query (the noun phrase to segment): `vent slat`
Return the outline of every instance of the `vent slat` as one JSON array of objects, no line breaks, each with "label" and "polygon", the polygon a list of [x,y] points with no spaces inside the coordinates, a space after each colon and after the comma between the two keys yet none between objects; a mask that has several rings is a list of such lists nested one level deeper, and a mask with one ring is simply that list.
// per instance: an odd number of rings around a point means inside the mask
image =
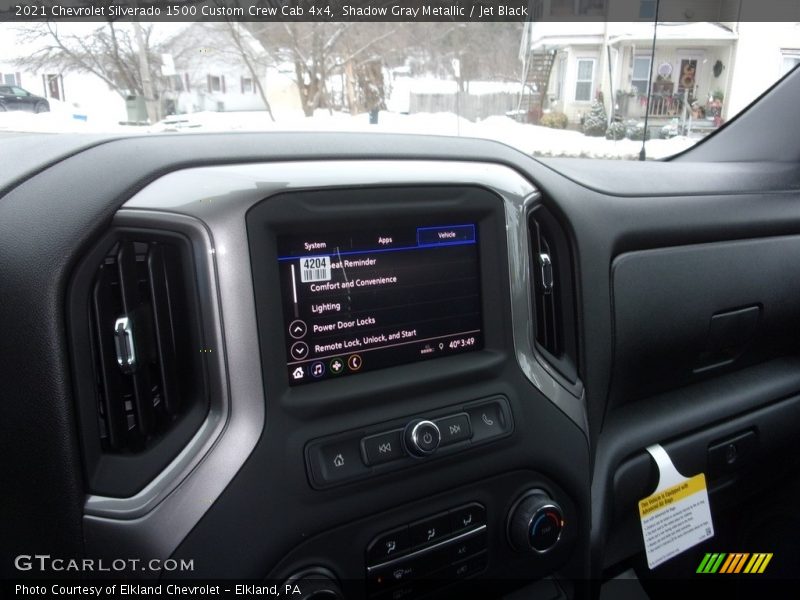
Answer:
[{"label": "vent slat", "polygon": [[138,276],[136,265],[136,257],[134,244],[131,242],[122,242],[117,253],[117,264],[120,290],[123,312],[130,316],[139,305]]},{"label": "vent slat", "polygon": [[117,450],[123,447],[127,438],[127,421],[123,398],[126,391],[124,377],[117,363],[116,350],[112,334],[115,321],[118,315],[114,308],[114,292],[112,288],[116,279],[113,269],[102,265],[93,289],[92,301],[95,335],[95,345],[100,364],[99,375],[101,390],[101,401],[108,443],[111,448]]},{"label": "vent slat", "polygon": [[578,382],[578,348],[577,327],[575,315],[575,300],[571,254],[568,237],[563,227],[543,205],[533,209],[528,219],[529,239],[531,258],[531,280],[532,314],[534,318],[532,336],[544,359],[571,382]]},{"label": "vent slat", "polygon": [[154,244],[149,248],[147,256],[147,266],[150,282],[151,302],[154,324],[157,355],[160,369],[161,397],[166,412],[171,415],[177,414],[180,408],[180,399],[177,378],[176,335],[173,314],[173,302],[175,295],[172,291],[170,281],[177,281],[178,274],[172,266],[169,259],[160,245]]},{"label": "vent slat", "polygon": [[[537,260],[534,265],[534,299],[537,318],[535,336],[540,345],[554,356],[558,356],[561,352],[559,302],[559,296],[560,291],[556,285],[546,287],[543,282],[541,265]],[[533,232],[532,251],[535,257],[546,255],[553,266],[552,271],[556,271],[558,257],[554,255],[552,247],[542,229],[539,222],[534,219],[533,224]]]},{"label": "vent slat", "polygon": [[189,238],[176,231],[125,226],[112,229],[77,266],[68,309],[74,334],[76,398],[80,418],[88,491],[112,497],[130,497],[146,486],[183,450],[208,414],[210,403],[204,346],[203,306],[197,285],[194,248]]},{"label": "vent slat", "polygon": [[150,327],[147,311],[140,306],[139,295],[139,280],[135,249],[133,242],[122,242],[117,257],[120,289],[124,313],[132,321],[138,359],[139,363],[131,374],[134,395],[133,402],[133,410],[140,433],[145,436],[153,434],[155,417],[153,409],[151,380],[147,363],[149,358],[147,333]]}]

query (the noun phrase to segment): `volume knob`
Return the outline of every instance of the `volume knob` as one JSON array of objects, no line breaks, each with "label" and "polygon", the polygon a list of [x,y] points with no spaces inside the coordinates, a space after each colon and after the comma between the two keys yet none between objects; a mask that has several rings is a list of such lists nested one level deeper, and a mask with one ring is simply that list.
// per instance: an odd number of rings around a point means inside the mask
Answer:
[{"label": "volume knob", "polygon": [[438,447],[441,441],[441,434],[439,428],[434,422],[427,420],[416,420],[408,424],[405,429],[404,438],[406,448],[409,453],[417,457],[423,457],[432,454]]}]

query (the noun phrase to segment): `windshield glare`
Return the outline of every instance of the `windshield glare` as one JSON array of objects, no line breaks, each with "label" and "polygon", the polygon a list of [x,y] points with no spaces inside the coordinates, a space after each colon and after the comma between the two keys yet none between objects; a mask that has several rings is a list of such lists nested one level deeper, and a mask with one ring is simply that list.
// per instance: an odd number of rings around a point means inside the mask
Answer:
[{"label": "windshield glare", "polygon": [[0,23],[0,131],[59,132],[106,132],[118,134],[172,134],[217,131],[342,131],[434,134],[495,139],[531,155],[626,159],[638,159],[644,142],[647,159],[665,158],[682,151],[712,134],[800,63],[800,23],[702,22],[657,23],[655,47],[653,22],[592,22],[482,23],[252,23],[220,22],[176,23]]}]

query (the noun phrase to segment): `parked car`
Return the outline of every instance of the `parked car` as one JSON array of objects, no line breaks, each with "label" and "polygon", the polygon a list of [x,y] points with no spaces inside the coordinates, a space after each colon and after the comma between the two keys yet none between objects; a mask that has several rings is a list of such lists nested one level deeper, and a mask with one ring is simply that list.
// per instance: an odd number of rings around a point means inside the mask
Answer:
[{"label": "parked car", "polygon": [[31,111],[37,113],[46,112],[50,111],[49,101],[45,98],[31,93],[18,86],[0,85],[0,111],[17,110]]}]

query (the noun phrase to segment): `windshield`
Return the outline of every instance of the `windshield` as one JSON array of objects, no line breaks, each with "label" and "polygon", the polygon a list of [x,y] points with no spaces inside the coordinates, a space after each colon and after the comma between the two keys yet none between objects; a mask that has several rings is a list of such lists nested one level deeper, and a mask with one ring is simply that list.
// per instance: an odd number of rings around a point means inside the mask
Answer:
[{"label": "windshield", "polygon": [[[0,131],[105,132],[120,134],[153,134],[222,131],[347,131],[437,134],[495,139],[533,155],[626,159],[638,159],[644,143],[646,159],[668,158],[711,135],[800,62],[800,22],[679,21],[655,23],[644,1],[639,21],[483,22],[330,22],[300,22],[289,16],[277,21],[154,22],[26,20],[0,25]],[[548,11],[558,11],[559,2],[551,2]]]}]

